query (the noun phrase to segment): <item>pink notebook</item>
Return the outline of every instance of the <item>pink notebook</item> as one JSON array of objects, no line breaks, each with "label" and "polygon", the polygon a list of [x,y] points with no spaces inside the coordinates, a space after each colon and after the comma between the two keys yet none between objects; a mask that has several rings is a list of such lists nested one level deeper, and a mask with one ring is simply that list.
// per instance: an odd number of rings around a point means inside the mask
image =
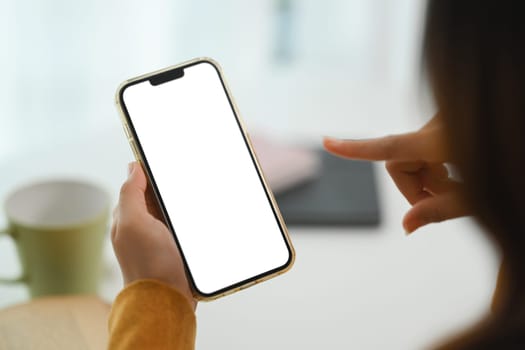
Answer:
[{"label": "pink notebook", "polygon": [[320,175],[321,161],[318,153],[303,147],[277,142],[259,134],[254,135],[250,135],[251,140],[266,179],[273,192],[276,194],[283,192],[297,186],[315,179]]}]

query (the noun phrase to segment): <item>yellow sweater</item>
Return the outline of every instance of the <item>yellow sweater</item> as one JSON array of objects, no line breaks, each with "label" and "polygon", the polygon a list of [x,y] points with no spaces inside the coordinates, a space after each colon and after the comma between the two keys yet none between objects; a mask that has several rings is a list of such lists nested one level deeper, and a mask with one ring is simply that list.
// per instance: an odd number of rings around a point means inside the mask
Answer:
[{"label": "yellow sweater", "polygon": [[194,349],[196,332],[196,320],[194,312],[186,298],[175,289],[161,282],[153,280],[141,280],[132,283],[120,292],[112,306],[109,321],[109,350],[136,349],[161,349],[180,350]]}]

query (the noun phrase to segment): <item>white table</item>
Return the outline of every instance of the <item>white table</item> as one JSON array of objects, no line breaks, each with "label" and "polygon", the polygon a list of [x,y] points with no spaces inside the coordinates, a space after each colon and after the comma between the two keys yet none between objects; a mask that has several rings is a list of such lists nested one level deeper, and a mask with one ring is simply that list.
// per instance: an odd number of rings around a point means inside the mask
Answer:
[{"label": "white table", "polygon": [[[209,303],[201,303],[198,308],[198,335],[197,344],[199,349],[404,349],[420,349],[472,322],[487,312],[498,267],[498,257],[475,225],[468,218],[425,227],[410,237],[405,237],[400,221],[408,206],[382,168],[378,164],[378,181],[383,224],[376,228],[291,228],[291,234],[297,253],[296,265],[289,273],[231,296]],[[87,133],[33,152],[0,164],[0,199],[18,185],[40,178],[72,176],[96,182],[109,189],[115,202],[120,185],[125,178],[127,165],[132,156],[120,127],[115,123],[113,127]],[[120,273],[108,239],[105,249],[106,271],[101,289],[103,299],[111,301],[122,287]],[[0,276],[15,275],[19,269],[12,243],[5,237],[0,237]],[[28,300],[25,287],[0,285],[0,307]]]}]

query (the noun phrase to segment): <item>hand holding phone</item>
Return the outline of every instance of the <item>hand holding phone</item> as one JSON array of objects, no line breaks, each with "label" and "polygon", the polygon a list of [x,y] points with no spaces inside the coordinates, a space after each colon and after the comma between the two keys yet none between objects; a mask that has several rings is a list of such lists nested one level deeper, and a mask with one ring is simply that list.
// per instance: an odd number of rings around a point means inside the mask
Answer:
[{"label": "hand holding phone", "polygon": [[210,300],[255,284],[286,271],[292,266],[295,255],[286,228],[272,194],[267,185],[218,64],[209,59],[197,59],[124,82],[117,92],[117,105],[120,111],[128,139],[136,157],[143,166],[166,223],[181,253],[194,296],[199,299]]},{"label": "hand holding phone", "polygon": [[178,249],[171,234],[166,226],[157,216],[156,207],[149,205],[148,200],[149,195],[146,177],[139,163],[134,162],[129,164],[128,179],[122,186],[118,205],[114,211],[111,232],[111,238],[114,250],[120,265],[125,285],[132,283],[139,280],[150,279],[158,280],[175,288],[186,298],[195,310],[196,303],[191,290]]}]

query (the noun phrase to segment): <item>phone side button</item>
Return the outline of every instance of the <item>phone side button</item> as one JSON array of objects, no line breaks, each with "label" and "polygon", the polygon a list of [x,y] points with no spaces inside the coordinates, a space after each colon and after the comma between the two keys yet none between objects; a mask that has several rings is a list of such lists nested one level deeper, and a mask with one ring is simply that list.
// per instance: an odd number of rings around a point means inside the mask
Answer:
[{"label": "phone side button", "polygon": [[130,131],[128,127],[129,126],[123,125],[124,131],[128,139],[130,140],[132,139]]}]

